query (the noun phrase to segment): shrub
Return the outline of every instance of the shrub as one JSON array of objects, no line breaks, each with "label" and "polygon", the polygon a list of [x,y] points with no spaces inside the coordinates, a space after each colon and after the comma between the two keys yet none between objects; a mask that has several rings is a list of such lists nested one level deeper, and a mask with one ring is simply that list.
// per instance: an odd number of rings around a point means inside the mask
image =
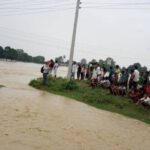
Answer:
[{"label": "shrub", "polygon": [[72,81],[66,81],[66,82],[62,84],[63,88],[67,90],[77,90],[79,87],[77,83],[75,81],[71,80]]},{"label": "shrub", "polygon": [[29,84],[29,85],[40,89],[41,85],[42,84],[38,81],[34,79],[35,80],[32,80]]}]

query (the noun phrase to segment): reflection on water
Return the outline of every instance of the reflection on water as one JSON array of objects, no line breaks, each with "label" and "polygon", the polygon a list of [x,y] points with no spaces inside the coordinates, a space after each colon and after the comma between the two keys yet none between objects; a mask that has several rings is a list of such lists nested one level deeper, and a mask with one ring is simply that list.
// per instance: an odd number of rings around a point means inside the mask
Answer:
[{"label": "reflection on water", "polygon": [[[98,110],[85,104],[80,103],[74,100],[52,94],[34,89],[28,86],[29,81],[34,78],[40,77],[41,75],[40,71],[41,65],[26,63],[12,63],[0,62],[0,84],[7,86],[0,89],[0,119],[1,117],[0,126],[0,150],[130,150],[128,149],[135,150],[149,150],[150,144],[149,140],[150,138],[150,126],[138,121],[134,120],[104,111]],[[65,76],[66,68],[60,68],[59,73],[63,76]]]}]

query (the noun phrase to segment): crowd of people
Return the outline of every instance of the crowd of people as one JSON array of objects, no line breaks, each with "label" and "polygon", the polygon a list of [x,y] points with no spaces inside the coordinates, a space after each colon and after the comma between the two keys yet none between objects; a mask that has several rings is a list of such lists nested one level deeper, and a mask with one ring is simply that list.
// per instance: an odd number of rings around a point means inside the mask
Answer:
[{"label": "crowd of people", "polygon": [[104,87],[109,89],[111,94],[115,95],[119,95],[123,96],[127,95],[137,104],[141,104],[150,106],[150,72],[148,71],[144,72],[140,72],[137,66],[134,66],[134,69],[129,70],[124,68],[125,69],[121,69],[117,64],[115,67],[111,67],[108,69],[104,68],[106,67],[101,67],[99,64],[95,65],[90,64],[88,67],[84,65],[78,64],[77,65],[75,61],[72,66],[72,74],[71,78],[73,79],[77,78],[79,80],[89,80],[91,81],[90,84],[92,87],[92,88],[96,88],[98,86]]},{"label": "crowd of people", "polygon": [[[101,66],[98,64],[93,65],[91,64],[87,65],[83,65],[79,63],[73,62],[71,72],[71,77],[72,79],[83,80],[88,80],[90,81],[90,85],[93,89],[99,86],[104,88],[108,88],[109,89],[111,94],[115,95],[119,95],[123,96],[127,95],[137,104],[141,104],[145,105],[150,106],[150,71],[142,72],[140,71],[136,65],[135,65],[133,69],[127,70],[129,69],[121,69],[117,64],[114,68],[111,65],[109,69]],[[45,62],[45,64],[41,69],[42,74],[43,72],[43,84],[47,85],[48,80],[48,76],[52,76],[57,77],[58,63],[56,60],[55,63],[52,59],[49,61]]]}]

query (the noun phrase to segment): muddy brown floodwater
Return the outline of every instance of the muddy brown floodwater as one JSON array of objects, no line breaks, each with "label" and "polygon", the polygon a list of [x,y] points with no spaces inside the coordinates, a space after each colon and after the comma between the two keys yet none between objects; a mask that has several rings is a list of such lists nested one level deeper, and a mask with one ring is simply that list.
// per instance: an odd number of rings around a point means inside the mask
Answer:
[{"label": "muddy brown floodwater", "polygon": [[[41,76],[40,71],[41,65],[21,63],[0,62],[0,84],[5,86],[4,88],[0,88],[0,150],[150,150],[150,127],[148,124],[116,114],[94,108],[82,103],[70,99],[34,89],[28,86],[29,81],[34,78]],[[59,68],[59,74],[64,75],[66,68]]]}]

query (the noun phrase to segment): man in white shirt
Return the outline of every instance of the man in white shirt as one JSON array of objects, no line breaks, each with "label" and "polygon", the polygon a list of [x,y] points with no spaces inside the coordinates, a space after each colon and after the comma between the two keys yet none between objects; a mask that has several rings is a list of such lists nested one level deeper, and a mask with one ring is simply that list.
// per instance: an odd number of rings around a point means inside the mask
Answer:
[{"label": "man in white shirt", "polygon": [[58,63],[56,60],[53,68],[54,70],[54,77],[57,77]]},{"label": "man in white shirt", "polygon": [[46,85],[48,84],[48,79],[49,67],[48,62],[45,62],[44,66],[43,67],[43,84]]},{"label": "man in white shirt", "polygon": [[97,75],[98,83],[100,81],[101,69],[99,64],[98,64],[96,69],[97,73]]},{"label": "man in white shirt", "polygon": [[77,68],[76,62],[74,62],[72,66],[71,78],[75,79],[75,75]]},{"label": "man in white shirt", "polygon": [[139,67],[135,66],[134,74],[133,83],[134,88],[137,88],[138,82],[139,82],[140,74],[138,70],[138,68]]},{"label": "man in white shirt", "polygon": [[90,79],[97,79],[97,71],[95,67],[94,66],[92,74],[92,78]]}]

